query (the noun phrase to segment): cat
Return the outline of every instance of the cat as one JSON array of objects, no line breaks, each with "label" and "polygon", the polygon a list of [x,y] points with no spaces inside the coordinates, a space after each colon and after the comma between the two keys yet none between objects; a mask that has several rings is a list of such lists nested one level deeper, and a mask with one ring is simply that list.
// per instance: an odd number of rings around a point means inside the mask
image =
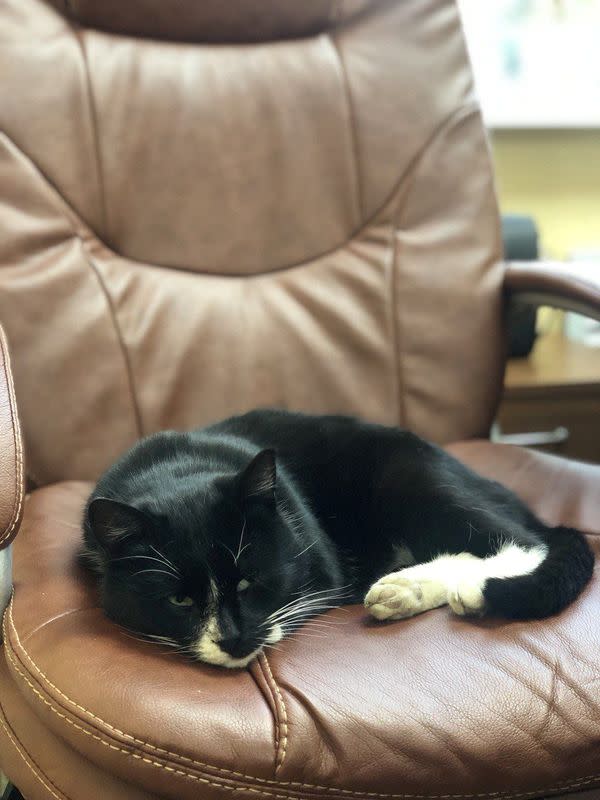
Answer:
[{"label": "cat", "polygon": [[546,526],[507,488],[479,476],[438,447],[405,430],[365,422],[346,416],[316,416],[261,408],[191,432],[162,431],[139,441],[100,478],[85,507],[83,559],[98,573],[103,607],[108,617],[138,635],[171,646],[193,658],[222,667],[244,668],[260,651],[300,628],[308,618],[334,606],[362,602],[376,620],[398,620],[447,604],[458,615],[491,615],[511,619],[539,619],[558,613],[577,597],[593,574],[593,556],[583,535],[572,528]]}]

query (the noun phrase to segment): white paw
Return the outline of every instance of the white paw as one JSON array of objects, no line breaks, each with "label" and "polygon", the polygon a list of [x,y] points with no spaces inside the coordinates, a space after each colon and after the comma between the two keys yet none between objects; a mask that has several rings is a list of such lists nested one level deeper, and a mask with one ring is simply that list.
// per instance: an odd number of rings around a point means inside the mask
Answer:
[{"label": "white paw", "polygon": [[455,614],[463,616],[477,616],[482,614],[485,609],[485,602],[483,592],[485,581],[479,580],[461,580],[449,589],[448,594],[448,603]]},{"label": "white paw", "polygon": [[364,603],[370,614],[378,620],[407,618],[440,605],[446,602],[446,594],[445,587],[438,582],[425,580],[417,580],[407,577],[403,577],[402,571],[384,576],[371,587],[365,598]]},{"label": "white paw", "polygon": [[370,589],[365,598],[364,603],[370,614],[378,620],[408,617],[420,612],[422,604],[423,594],[420,584],[408,579],[397,578],[393,575],[388,575],[376,582]]}]

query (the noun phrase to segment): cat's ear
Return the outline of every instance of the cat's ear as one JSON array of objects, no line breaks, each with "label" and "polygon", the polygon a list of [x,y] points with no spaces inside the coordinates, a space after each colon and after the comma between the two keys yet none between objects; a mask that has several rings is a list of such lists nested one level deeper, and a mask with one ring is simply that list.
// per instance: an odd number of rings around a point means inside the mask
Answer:
[{"label": "cat's ear", "polygon": [[144,513],[124,503],[103,497],[99,497],[92,500],[87,511],[89,523],[93,534],[100,545],[106,550],[110,552],[127,539],[140,535],[148,524],[148,519]]},{"label": "cat's ear", "polygon": [[254,499],[274,503],[275,499],[276,473],[276,464],[275,451],[271,449],[265,449],[258,453],[242,473],[240,479],[240,492],[242,501]]}]

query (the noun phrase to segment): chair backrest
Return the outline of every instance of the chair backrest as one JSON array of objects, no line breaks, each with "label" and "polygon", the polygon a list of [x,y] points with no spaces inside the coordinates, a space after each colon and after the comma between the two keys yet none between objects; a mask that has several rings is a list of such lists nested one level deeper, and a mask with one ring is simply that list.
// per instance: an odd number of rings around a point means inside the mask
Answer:
[{"label": "chair backrest", "polygon": [[205,0],[1,0],[0,11],[0,318],[9,338],[30,469],[36,482],[93,477],[139,436],[166,427],[189,428],[261,404],[319,412],[343,412],[406,426],[437,441],[486,434],[497,403],[502,366],[501,243],[490,159],[456,6],[448,0]]}]

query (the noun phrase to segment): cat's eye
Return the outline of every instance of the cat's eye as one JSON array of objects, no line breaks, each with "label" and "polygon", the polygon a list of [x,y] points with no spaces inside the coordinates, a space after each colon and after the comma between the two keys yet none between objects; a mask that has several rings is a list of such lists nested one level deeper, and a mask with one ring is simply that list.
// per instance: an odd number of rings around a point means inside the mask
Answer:
[{"label": "cat's eye", "polygon": [[250,581],[246,579],[241,579],[238,584],[236,588],[238,593],[241,592],[245,591],[250,585]]},{"label": "cat's eye", "polygon": [[192,598],[181,594],[175,595],[170,595],[168,599],[171,604],[180,607],[188,607],[192,606],[194,602]]}]

